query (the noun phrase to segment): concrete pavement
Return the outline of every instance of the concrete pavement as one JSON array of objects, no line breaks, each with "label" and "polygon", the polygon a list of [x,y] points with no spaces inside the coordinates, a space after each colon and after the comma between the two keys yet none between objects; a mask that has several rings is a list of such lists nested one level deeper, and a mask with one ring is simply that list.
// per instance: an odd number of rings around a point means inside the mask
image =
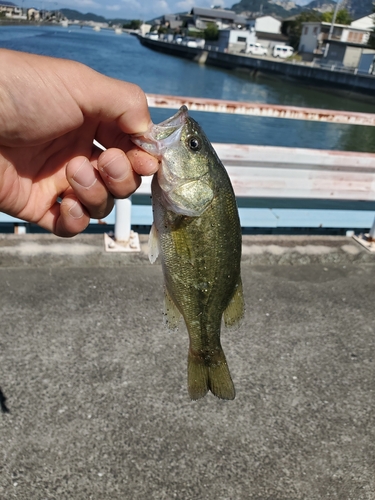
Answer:
[{"label": "concrete pavement", "polygon": [[146,255],[104,254],[102,236],[83,235],[68,241],[45,235],[0,236],[0,386],[9,412],[0,412],[0,499],[35,500],[205,499],[304,500],[375,500],[375,387],[374,282],[375,258],[348,238],[288,237],[245,237],[242,271],[247,312],[240,328],[222,332],[223,344],[237,391],[236,400],[224,403],[210,395],[196,403],[189,400],[186,385],[187,334],[183,325],[173,334],[164,329],[162,317],[162,279],[160,265],[149,265]]}]

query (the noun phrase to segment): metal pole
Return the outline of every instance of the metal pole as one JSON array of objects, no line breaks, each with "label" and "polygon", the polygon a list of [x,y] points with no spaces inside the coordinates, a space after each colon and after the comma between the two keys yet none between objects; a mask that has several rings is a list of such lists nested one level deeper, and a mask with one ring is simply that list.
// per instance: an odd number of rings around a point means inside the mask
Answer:
[{"label": "metal pole", "polygon": [[374,241],[375,239],[375,218],[371,228],[369,232],[369,238],[367,238],[371,241]]},{"label": "metal pole", "polygon": [[115,199],[115,227],[114,231],[115,235],[115,242],[127,242],[130,240],[131,224],[131,197],[124,199]]},{"label": "metal pole", "polygon": [[16,234],[21,235],[26,234],[26,224],[20,223],[15,223],[14,226],[14,234]]},{"label": "metal pole", "polygon": [[125,199],[115,199],[115,217],[114,238],[110,237],[107,233],[104,233],[104,242],[106,251],[111,252],[141,252],[139,237],[137,233],[131,230],[131,198]]}]

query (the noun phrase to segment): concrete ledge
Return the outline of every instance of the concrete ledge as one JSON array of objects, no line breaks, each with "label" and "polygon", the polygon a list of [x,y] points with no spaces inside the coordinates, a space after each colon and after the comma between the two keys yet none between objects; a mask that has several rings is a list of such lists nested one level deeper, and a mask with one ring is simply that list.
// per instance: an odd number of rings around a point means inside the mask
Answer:
[{"label": "concrete ledge", "polygon": [[[4,268],[15,267],[49,268],[72,267],[115,267],[148,263],[148,235],[140,235],[141,252],[129,254],[118,253],[114,254],[105,252],[103,235],[80,235],[70,239],[59,238],[53,235],[28,234],[24,235],[2,234],[0,238],[0,267]],[[280,236],[244,235],[243,240],[243,263],[253,265],[271,265],[275,264],[286,265],[319,263],[323,264],[361,262],[375,262],[375,257],[351,238],[330,236]]]}]

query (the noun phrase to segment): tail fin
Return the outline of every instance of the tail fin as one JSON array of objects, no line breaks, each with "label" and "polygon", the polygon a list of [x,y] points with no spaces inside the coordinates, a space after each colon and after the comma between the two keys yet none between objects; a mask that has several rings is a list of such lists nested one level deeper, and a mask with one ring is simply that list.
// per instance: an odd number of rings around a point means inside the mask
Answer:
[{"label": "tail fin", "polygon": [[194,354],[189,351],[188,358],[188,388],[189,394],[192,400],[196,400],[204,397],[209,390],[219,398],[232,401],[235,397],[235,391],[234,387],[224,353],[221,348],[215,354],[214,358],[207,362],[202,355]]}]

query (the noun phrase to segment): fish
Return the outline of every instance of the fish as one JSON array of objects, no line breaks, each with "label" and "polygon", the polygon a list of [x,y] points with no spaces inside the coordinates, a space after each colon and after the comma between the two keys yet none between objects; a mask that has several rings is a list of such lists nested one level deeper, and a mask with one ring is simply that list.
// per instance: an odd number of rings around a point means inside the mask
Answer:
[{"label": "fish", "polygon": [[189,396],[193,401],[202,398],[210,391],[221,400],[234,400],[235,390],[220,339],[222,318],[226,326],[233,326],[244,316],[244,303],[240,269],[242,241],[241,228],[235,196],[231,182],[226,170],[199,124],[189,115],[187,107],[183,105],[176,114],[159,124],[152,124],[147,133],[131,136],[132,141],[140,148],[158,158],[160,166],[152,181],[153,222],[149,238],[149,257],[152,264],[160,257],[164,279],[164,312],[166,325],[172,330],[178,329],[179,320],[183,317],[189,336],[187,379]]}]

